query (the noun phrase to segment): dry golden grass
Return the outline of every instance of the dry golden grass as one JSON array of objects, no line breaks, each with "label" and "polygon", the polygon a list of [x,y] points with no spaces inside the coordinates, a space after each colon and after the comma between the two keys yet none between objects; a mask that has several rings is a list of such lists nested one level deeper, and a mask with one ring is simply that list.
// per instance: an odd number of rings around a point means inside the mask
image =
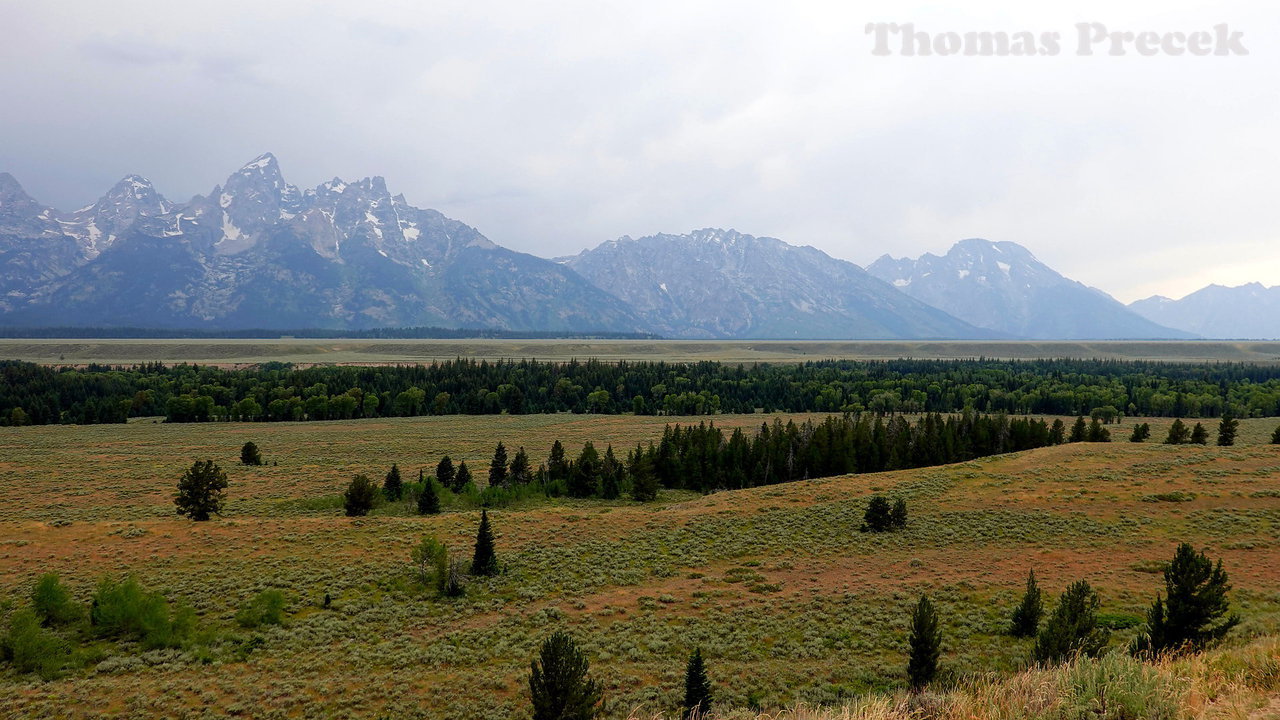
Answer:
[{"label": "dry golden grass", "polygon": [[304,364],[387,364],[427,362],[457,358],[526,358],[552,361],[589,358],[636,361],[796,362],[821,359],[894,359],[907,357],[933,359],[1001,358],[1020,359],[1055,358],[1274,363],[1280,360],[1280,342],[1262,341],[797,341],[768,340],[742,341],[621,340],[386,340],[305,339],[284,338],[209,340],[171,339],[0,339],[0,357],[50,364],[128,364],[154,361],[211,364],[234,366],[276,361]]}]

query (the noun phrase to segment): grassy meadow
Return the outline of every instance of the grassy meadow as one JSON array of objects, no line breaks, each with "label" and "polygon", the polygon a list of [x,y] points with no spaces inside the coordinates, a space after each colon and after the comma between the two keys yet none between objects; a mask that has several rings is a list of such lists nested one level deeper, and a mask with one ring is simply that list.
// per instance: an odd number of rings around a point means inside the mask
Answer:
[{"label": "grassy meadow", "polygon": [[[1130,422],[1111,427],[1117,443],[1065,445],[941,467],[814,480],[703,496],[668,491],[654,504],[563,499],[491,512],[505,574],[472,582],[464,599],[439,600],[416,583],[409,562],[409,550],[426,532],[441,537],[458,556],[469,557],[479,513],[467,511],[420,518],[401,506],[353,520],[331,501],[356,471],[378,478],[396,461],[409,479],[448,453],[482,475],[496,441],[527,448],[536,464],[558,438],[572,454],[587,440],[622,448],[657,437],[670,417],[544,415],[536,416],[455,416],[312,423],[171,425],[149,424],[0,428],[0,604],[23,601],[38,574],[54,571],[86,602],[99,577],[130,575],[195,609],[214,651],[152,650],[113,645],[84,667],[50,683],[0,670],[0,717],[506,718],[527,716],[527,665],[542,639],[557,627],[571,631],[591,657],[593,672],[605,685],[608,718],[670,713],[678,703],[685,656],[695,645],[703,648],[721,705],[772,711],[801,704],[839,706],[899,690],[905,682],[905,635],[910,608],[921,592],[934,598],[944,629],[943,685],[992,672],[1017,679],[1028,664],[1031,643],[1003,634],[1029,569],[1035,569],[1049,605],[1069,582],[1084,577],[1099,590],[1115,648],[1124,647],[1161,584],[1160,565],[1185,540],[1222,559],[1231,577],[1233,608],[1244,617],[1233,642],[1280,633],[1280,447],[1266,444],[1277,420],[1242,420],[1239,444],[1230,448],[1159,445],[1170,421],[1153,421],[1153,442],[1127,444]],[[197,524],[173,516],[176,479],[194,459],[217,460],[231,476],[225,517]],[[858,532],[867,499],[878,491],[909,501],[908,528],[885,536]],[[232,619],[242,603],[266,588],[282,589],[288,599],[285,625],[243,631]],[[260,445],[268,466],[238,466],[239,447],[249,439]],[[719,426],[756,428],[765,416],[716,416]]]}]

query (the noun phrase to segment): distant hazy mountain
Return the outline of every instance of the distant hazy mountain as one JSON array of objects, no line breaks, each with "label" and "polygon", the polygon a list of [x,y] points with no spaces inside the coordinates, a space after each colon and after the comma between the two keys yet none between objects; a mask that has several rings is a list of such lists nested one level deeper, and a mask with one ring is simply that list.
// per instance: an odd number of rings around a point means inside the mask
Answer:
[{"label": "distant hazy mountain", "polygon": [[796,247],[776,239],[742,234],[732,230],[704,229],[684,235],[658,235],[636,239],[624,237],[560,260],[602,289],[628,304],[660,334],[692,338],[971,338],[995,336],[903,294],[849,262],[835,259],[812,247]]},{"label": "distant hazy mountain", "polygon": [[1140,339],[1193,337],[1191,333],[1165,327],[1139,315],[1106,294],[1065,277],[1037,260],[1030,252],[1016,243],[969,239],[956,243],[944,257],[926,253],[917,259],[895,259],[885,254],[866,270],[909,295],[977,326],[1031,339]]},{"label": "distant hazy mountain", "polygon": [[1130,303],[1130,309],[1154,322],[1209,338],[1222,339],[1280,339],[1280,286],[1268,287],[1256,282],[1234,287],[1212,284],[1177,301],[1158,295]]},{"label": "distant hazy mountain", "polygon": [[127,176],[95,204],[67,214],[37,204],[8,174],[0,174],[0,323],[30,325],[263,328],[414,326],[483,327],[524,330],[631,331],[647,329],[627,306],[557,263],[498,247],[473,228],[432,211],[414,208],[400,195],[392,196],[379,176],[349,183],[336,178],[306,191],[285,183],[275,158],[268,153],[250,162],[209,193],[185,203],[170,203],[142,177]]}]

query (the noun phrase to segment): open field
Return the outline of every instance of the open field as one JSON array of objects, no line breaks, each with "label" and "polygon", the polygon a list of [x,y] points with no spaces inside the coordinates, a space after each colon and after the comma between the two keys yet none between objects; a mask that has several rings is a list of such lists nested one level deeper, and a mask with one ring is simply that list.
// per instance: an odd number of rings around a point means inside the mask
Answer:
[{"label": "open field", "polygon": [[283,339],[180,340],[176,339],[0,339],[0,357],[49,364],[129,364],[154,361],[217,364],[231,366],[275,361],[305,364],[377,364],[420,363],[464,357],[477,358],[524,358],[548,361],[594,358],[610,361],[621,360],[755,362],[795,362],[823,359],[892,359],[903,358],[962,359],[978,357],[1001,359],[1065,358],[1280,363],[1280,342],[1268,341],[689,341],[667,340],[327,340]]},{"label": "open field", "polygon": [[[904,680],[907,612],[920,592],[932,594],[943,620],[945,673],[1013,672],[1025,666],[1031,646],[1001,633],[1031,567],[1051,598],[1073,579],[1086,578],[1101,592],[1104,612],[1129,623],[1141,616],[1160,584],[1159,566],[1184,539],[1223,559],[1234,586],[1234,607],[1245,617],[1238,638],[1280,632],[1280,447],[1264,444],[1277,419],[1242,421],[1241,444],[1230,448],[1125,443],[1067,445],[936,468],[806,481],[701,497],[669,492],[655,504],[568,500],[492,513],[506,575],[474,583],[463,600],[437,601],[410,580],[408,550],[425,532],[438,535],[460,554],[469,553],[478,513],[457,512],[426,518],[393,513],[352,520],[309,500],[338,492],[354,471],[379,476],[394,461],[409,473],[448,452],[480,471],[497,440],[527,447],[537,463],[557,437],[573,452],[585,440],[624,446],[654,437],[671,417],[546,415],[414,418],[320,423],[0,427],[0,598],[18,599],[40,572],[58,571],[83,600],[99,576],[133,573],[145,584],[194,606],[203,626],[238,631],[231,619],[239,605],[264,587],[281,587],[289,598],[287,625],[261,631],[261,645],[244,660],[219,659],[207,665],[179,651],[125,652],[51,683],[0,673],[0,717],[280,717],[509,718],[524,713],[528,659],[552,628],[569,629],[592,656],[594,673],[606,684],[610,717],[625,717],[635,708],[670,711],[690,646],[702,646],[724,705],[782,707],[797,702],[841,703],[869,690],[895,688]],[[231,475],[227,517],[198,525],[172,516],[172,489],[185,465],[204,456],[218,460]],[[876,491],[905,497],[911,512],[908,529],[888,536],[858,533],[866,498]],[[241,442],[255,440],[272,466],[253,468],[234,465]],[[756,427],[764,416],[715,416],[719,425]],[[1135,631],[1119,628],[1111,644],[1120,648]],[[1111,428],[1118,441],[1128,435],[1129,422]],[[1154,421],[1153,438],[1161,438],[1169,421]]]}]

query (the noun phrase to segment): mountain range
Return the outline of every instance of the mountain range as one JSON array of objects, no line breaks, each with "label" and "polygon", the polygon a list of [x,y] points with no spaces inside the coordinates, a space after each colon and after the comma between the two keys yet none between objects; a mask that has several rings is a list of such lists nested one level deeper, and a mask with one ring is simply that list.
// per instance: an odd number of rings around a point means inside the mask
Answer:
[{"label": "mountain range", "polygon": [[1067,278],[1040,262],[1025,248],[1012,242],[992,242],[981,239],[966,239],[955,244],[943,257],[927,253],[916,259],[895,259],[886,254],[867,268],[868,272],[923,302],[941,308],[974,325],[1029,339],[1162,339],[1194,337],[1192,333],[1165,327],[1136,313],[1103,292]]},{"label": "mountain range", "polygon": [[1236,339],[1280,339],[1280,286],[1267,287],[1255,282],[1233,287],[1212,284],[1177,300],[1157,295],[1133,302],[1129,306],[1133,311],[1154,322],[1205,337]]},{"label": "mountain range", "polygon": [[180,203],[167,200],[143,177],[129,174],[93,204],[68,213],[37,203],[8,173],[0,173],[0,325],[11,327],[129,327],[211,329],[355,329],[414,326],[575,333],[655,333],[674,338],[845,339],[1124,339],[1220,336],[1218,314],[1170,308],[1173,301],[1157,297],[1126,307],[1104,293],[1063,277],[1018,244],[972,239],[959,242],[945,255],[896,260],[886,254],[866,269],[811,248],[719,228],[612,240],[570,257],[550,260],[500,247],[472,227],[392,194],[380,176],[349,182],[337,178],[305,190],[286,183],[275,157],[267,153],[246,164],[207,194]]},{"label": "mountain range", "polygon": [[499,247],[471,227],[391,195],[379,176],[349,183],[337,178],[305,191],[284,182],[276,158],[267,153],[244,166],[208,194],[177,204],[164,199],[145,178],[128,175],[95,204],[67,214],[39,205],[6,173],[0,177],[0,320],[9,325],[129,325],[147,327],[261,328],[434,326],[579,331],[642,331],[644,323],[623,303],[558,263]]}]

